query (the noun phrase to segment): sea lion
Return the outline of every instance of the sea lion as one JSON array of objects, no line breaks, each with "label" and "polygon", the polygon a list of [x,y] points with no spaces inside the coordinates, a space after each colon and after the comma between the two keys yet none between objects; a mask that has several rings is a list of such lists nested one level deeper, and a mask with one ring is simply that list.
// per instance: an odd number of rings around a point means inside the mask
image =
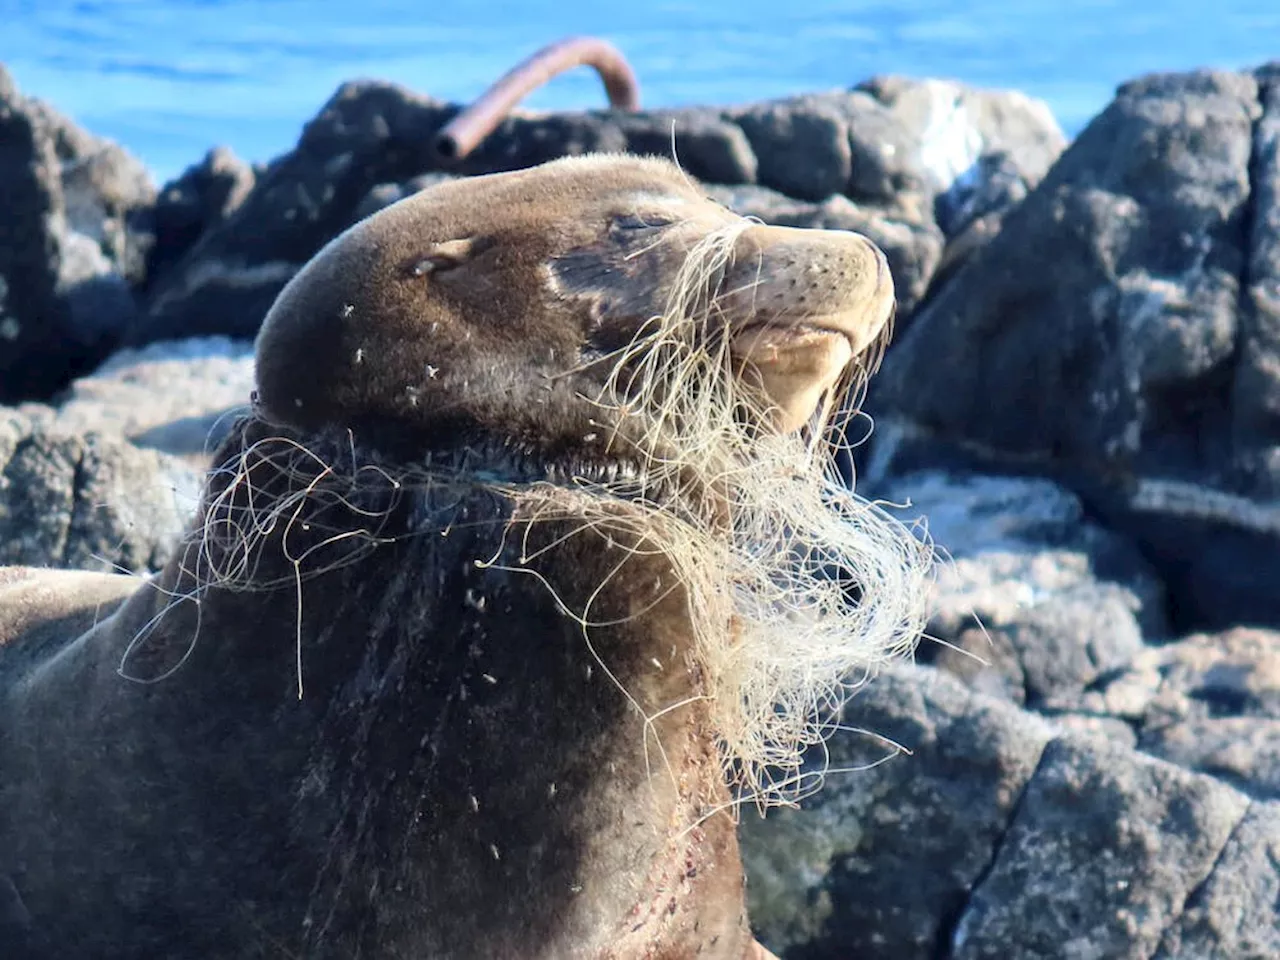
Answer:
[{"label": "sea lion", "polygon": [[832,465],[835,412],[874,363],[893,315],[893,285],[880,250],[858,234],[768,227],[733,215],[666,161],[598,156],[439,185],[387,208],[333,240],[283,290],[257,338],[254,408],[217,452],[196,518],[171,562],[153,579],[28,570],[0,574],[0,920],[33,957],[255,957],[658,958],[767,956],[749,933],[732,811],[740,798],[784,799],[804,787],[799,753],[826,734],[849,685],[911,647],[921,628],[928,555],[906,530],[842,486]]}]

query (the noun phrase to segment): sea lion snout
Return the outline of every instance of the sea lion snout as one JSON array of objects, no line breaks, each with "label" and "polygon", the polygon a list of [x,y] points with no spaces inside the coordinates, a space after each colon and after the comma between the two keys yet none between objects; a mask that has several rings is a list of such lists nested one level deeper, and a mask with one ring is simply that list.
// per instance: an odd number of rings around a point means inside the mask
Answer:
[{"label": "sea lion snout", "polygon": [[846,334],[855,353],[860,353],[877,339],[893,311],[894,287],[883,252],[864,235],[842,230],[816,230],[755,224],[741,236],[735,252],[735,264],[726,280],[723,304],[727,310],[753,315],[753,323],[802,322]]},{"label": "sea lion snout", "polygon": [[887,336],[895,308],[894,286],[883,252],[867,238],[854,232],[755,225],[740,237],[718,303],[734,324],[730,352],[744,364],[743,375],[756,380],[774,406],[774,424],[784,432],[800,428],[840,380],[853,362]]}]

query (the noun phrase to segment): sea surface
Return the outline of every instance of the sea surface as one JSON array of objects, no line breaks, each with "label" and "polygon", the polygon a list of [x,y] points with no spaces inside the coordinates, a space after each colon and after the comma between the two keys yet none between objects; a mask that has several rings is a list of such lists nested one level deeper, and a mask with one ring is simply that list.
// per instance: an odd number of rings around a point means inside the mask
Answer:
[{"label": "sea surface", "polygon": [[[657,2],[610,0],[527,0],[523,2],[348,0],[0,0],[0,56],[24,93],[42,97],[93,131],[121,142],[150,166],[158,182],[175,176],[215,144],[227,144],[248,160],[264,161],[292,147],[301,128],[343,80],[363,77],[388,79],[441,98],[468,101],[522,57],[564,34],[594,34],[609,39],[625,53],[639,76],[644,106],[727,104],[848,86],[880,72],[951,78],[986,87],[1017,88],[1047,101],[1068,135],[1078,132],[1109,100],[1117,84],[1142,73],[1207,66],[1240,68],[1280,58],[1280,0],[707,0]],[[526,101],[534,109],[578,109],[605,104],[596,76],[584,69],[560,77]]]}]

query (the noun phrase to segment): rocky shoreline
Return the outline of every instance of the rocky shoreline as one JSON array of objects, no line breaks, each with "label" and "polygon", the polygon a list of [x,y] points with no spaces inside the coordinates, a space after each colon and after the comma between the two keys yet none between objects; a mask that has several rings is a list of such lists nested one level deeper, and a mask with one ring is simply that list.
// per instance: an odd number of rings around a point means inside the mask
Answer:
[{"label": "rocky shoreline", "polygon": [[893,669],[855,698],[845,721],[912,751],[883,764],[887,742],[853,734],[836,737],[830,783],[801,810],[743,815],[753,919],[765,943],[785,958],[1280,957],[1280,64],[1249,72],[1160,75],[1136,80],[1069,146],[1044,106],[1020,94],[982,91],[945,81],[878,78],[853,89],[740,107],[511,117],[460,167],[443,169],[429,144],[458,108],[384,83],[345,84],[305,128],[294,151],[256,168],[219,149],[157,192],[136,160],[17,91],[0,70],[0,404],[0,562],[140,570],[161,564],[195,503],[206,448],[252,389],[250,338],[282,284],[331,236],[371,211],[440,178],[509,169],[588,150],[671,153],[728,206],[773,223],[861,230],[885,248],[899,285],[899,332],[866,404],[877,430],[858,450],[859,488],[923,515],[944,552],[930,635],[915,664]]}]

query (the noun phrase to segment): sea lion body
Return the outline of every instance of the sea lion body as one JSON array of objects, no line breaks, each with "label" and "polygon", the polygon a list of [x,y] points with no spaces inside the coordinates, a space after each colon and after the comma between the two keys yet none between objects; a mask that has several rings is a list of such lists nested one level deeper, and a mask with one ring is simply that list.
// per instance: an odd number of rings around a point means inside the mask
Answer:
[{"label": "sea lion body", "polygon": [[[768,397],[774,429],[794,430],[889,321],[893,292],[880,254],[865,239],[738,224],[667,163],[598,157],[448,185],[390,207],[333,242],[285,289],[258,339],[258,402],[216,454],[198,516],[170,564],[153,579],[45,571],[0,571],[0,932],[29,957],[236,957],[646,958],[767,956],[751,937],[709,671],[692,631],[687,577],[645,526],[642,500],[597,495],[584,516],[582,487],[642,475],[663,440],[646,416],[599,401],[614,355],[662,305],[698,238],[730,225],[735,256],[720,264],[721,308],[737,374]],[[789,303],[805,293],[821,302],[792,340],[778,331]],[[715,503],[715,487],[693,481],[679,495]],[[832,272],[843,277],[844,292],[829,294]]]},{"label": "sea lion body", "polygon": [[[686,774],[679,787],[646,771],[645,738],[626,702],[584,646],[581,631],[534,576],[475,568],[475,557],[492,557],[511,510],[489,494],[444,491],[435,507],[450,536],[409,537],[314,583],[303,605],[303,697],[297,695],[294,596],[287,586],[259,598],[247,620],[244,595],[229,593],[202,599],[198,639],[182,669],[145,687],[119,676],[129,642],[170,605],[167,593],[149,584],[74,644],[17,677],[2,720],[23,742],[4,758],[7,783],[48,784],[50,789],[6,789],[6,813],[18,831],[7,839],[5,857],[30,916],[58,921],[38,928],[51,956],[275,956],[274,945],[305,956],[602,957],[619,938],[661,942],[666,956],[691,956],[718,943],[726,956],[743,956],[747,936],[736,847],[726,812],[677,839],[631,827],[681,803],[707,810],[727,800],[706,722],[683,716],[662,730],[667,759]],[[595,634],[601,657],[636,697],[652,684],[650,710],[672,698],[652,660],[678,643],[678,599],[672,594],[645,616]],[[566,585],[618,549],[587,533],[528,569]],[[195,635],[196,605],[185,602],[164,614],[170,634]],[[653,582],[664,573],[655,562],[632,562],[627,573]],[[501,654],[517,633],[526,655],[515,661]],[[540,524],[540,536],[569,534],[557,524]],[[605,603],[600,613],[621,620],[629,613]],[[421,499],[411,509],[430,515],[433,505]]]}]

